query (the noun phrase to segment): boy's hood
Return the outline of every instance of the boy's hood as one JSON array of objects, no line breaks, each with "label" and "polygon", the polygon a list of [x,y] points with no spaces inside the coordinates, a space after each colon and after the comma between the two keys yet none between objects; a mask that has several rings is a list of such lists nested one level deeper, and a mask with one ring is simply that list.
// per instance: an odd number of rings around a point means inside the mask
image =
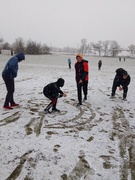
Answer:
[{"label": "boy's hood", "polygon": [[15,55],[18,59],[18,63],[19,62],[23,60],[25,60],[25,56],[24,53],[21,52]]},{"label": "boy's hood", "polygon": [[83,60],[83,56],[80,52],[79,54],[77,54],[76,58],[78,57],[82,58],[80,59]]}]

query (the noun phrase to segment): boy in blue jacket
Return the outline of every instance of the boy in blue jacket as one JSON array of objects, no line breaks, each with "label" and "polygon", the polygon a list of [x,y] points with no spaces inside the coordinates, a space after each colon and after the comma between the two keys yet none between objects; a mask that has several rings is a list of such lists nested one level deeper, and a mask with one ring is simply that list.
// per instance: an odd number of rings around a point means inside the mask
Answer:
[{"label": "boy in blue jacket", "polygon": [[21,52],[17,54],[9,59],[9,60],[6,64],[4,70],[2,72],[2,77],[5,83],[7,91],[7,93],[4,104],[3,108],[8,109],[13,109],[14,106],[18,106],[20,105],[15,103],[13,95],[15,90],[14,79],[16,76],[17,78],[18,67],[18,63],[22,61],[23,60],[25,60],[25,56],[23,52],[22,54]]}]

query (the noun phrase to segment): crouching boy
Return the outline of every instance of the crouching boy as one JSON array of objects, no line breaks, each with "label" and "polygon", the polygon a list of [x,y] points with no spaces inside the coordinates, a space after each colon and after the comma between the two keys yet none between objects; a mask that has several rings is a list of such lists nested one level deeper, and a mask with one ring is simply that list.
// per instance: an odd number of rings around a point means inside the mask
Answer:
[{"label": "crouching boy", "polygon": [[56,112],[60,112],[61,111],[56,108],[58,98],[65,96],[64,97],[68,96],[63,92],[61,91],[60,87],[63,87],[65,82],[64,79],[60,78],[55,82],[53,82],[47,85],[43,88],[43,93],[47,98],[51,100],[51,101],[44,110],[46,115],[46,113],[52,113],[49,111],[52,107],[52,111]]},{"label": "crouching boy", "polygon": [[115,93],[118,86],[120,91],[124,90],[123,91],[123,100],[126,100],[128,89],[128,85],[130,84],[131,78],[129,74],[128,75],[127,71],[122,68],[118,68],[116,71],[116,73],[113,83],[112,89],[111,98],[114,98],[115,97]]}]

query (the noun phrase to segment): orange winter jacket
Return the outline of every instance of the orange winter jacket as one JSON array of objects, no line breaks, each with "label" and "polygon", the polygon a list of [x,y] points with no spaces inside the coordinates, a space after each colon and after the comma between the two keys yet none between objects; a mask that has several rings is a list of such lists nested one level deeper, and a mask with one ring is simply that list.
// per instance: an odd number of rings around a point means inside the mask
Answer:
[{"label": "orange winter jacket", "polygon": [[81,59],[81,62],[76,62],[75,64],[76,78],[77,84],[80,80],[84,81],[88,81],[89,77],[88,79],[89,72],[88,61],[83,59],[83,58],[82,54],[78,54],[76,57],[77,59],[78,55]]}]

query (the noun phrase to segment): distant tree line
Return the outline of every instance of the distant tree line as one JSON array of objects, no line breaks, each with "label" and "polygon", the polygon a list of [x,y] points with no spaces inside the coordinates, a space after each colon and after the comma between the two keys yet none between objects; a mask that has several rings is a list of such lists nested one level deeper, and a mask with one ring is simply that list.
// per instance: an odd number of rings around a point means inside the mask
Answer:
[{"label": "distant tree line", "polygon": [[87,40],[86,39],[82,39],[81,41],[81,45],[79,51],[83,54],[89,54],[93,52],[97,52],[99,56],[109,56],[114,57],[119,56],[117,55],[123,51],[125,51],[129,52],[132,57],[134,57],[135,53],[135,45],[131,44],[132,45],[129,45],[127,49],[123,49],[118,43],[118,42],[114,40],[110,41],[109,40],[103,41],[98,41],[97,43],[91,42],[93,43],[87,43]]},{"label": "distant tree line", "polygon": [[113,40],[99,41],[95,43],[94,42],[88,43],[87,44],[87,39],[82,39],[81,42],[80,47],[75,48],[69,47],[60,48],[58,47],[49,47],[45,44],[38,43],[34,41],[30,40],[29,40],[26,42],[20,37],[14,41],[12,45],[7,42],[5,42],[3,38],[0,38],[0,49],[10,50],[14,51],[15,54],[19,52],[23,52],[26,54],[36,54],[34,55],[43,54],[49,54],[52,52],[59,52],[67,54],[75,54],[79,52],[80,52],[84,55],[97,54],[100,56],[109,56],[114,57],[119,56],[117,55],[123,51],[128,51],[132,58],[133,57],[135,56],[135,45],[132,44],[130,45],[125,49],[122,48],[117,41]]},{"label": "distant tree line", "polygon": [[6,41],[5,43],[3,38],[0,38],[0,50],[4,49],[5,50],[10,50],[14,51],[15,54],[19,52],[24,52],[26,54],[31,54],[35,55],[44,54],[49,54],[50,52],[50,48],[45,44],[38,43],[34,41],[30,40],[29,40],[25,43],[23,39],[21,38],[17,38],[13,43],[12,45],[7,42]]},{"label": "distant tree line", "polygon": [[100,56],[105,56],[105,57],[109,56],[114,57],[119,56],[117,55],[123,51],[129,52],[129,55],[130,53],[131,57],[134,57],[135,55],[135,45],[131,44],[132,45],[129,45],[127,49],[123,49],[118,43],[117,41],[113,40],[114,41],[109,40],[103,41],[99,41],[95,43],[93,42],[89,43],[88,44],[86,39],[82,39],[81,42],[81,43],[80,47],[76,48],[72,48],[68,47],[63,48],[63,51],[61,48],[61,52],[69,53],[73,54],[77,52],[81,52],[83,55],[98,54]]}]

